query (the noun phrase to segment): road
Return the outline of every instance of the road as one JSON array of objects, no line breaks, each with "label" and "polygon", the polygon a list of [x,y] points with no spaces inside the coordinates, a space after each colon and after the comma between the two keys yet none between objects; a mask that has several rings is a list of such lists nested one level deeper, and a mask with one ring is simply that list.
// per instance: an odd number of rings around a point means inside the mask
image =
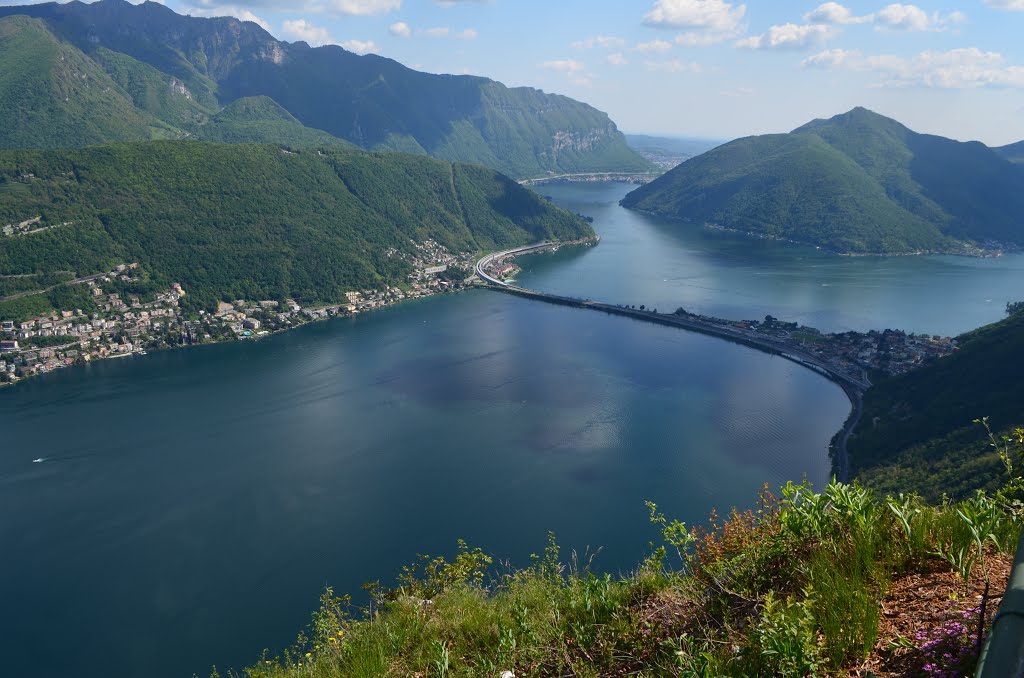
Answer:
[{"label": "road", "polygon": [[642,173],[614,172],[605,172],[603,173],[568,173],[522,180],[518,183],[525,186],[536,185],[554,181],[567,180],[577,180],[614,181],[618,180],[625,181],[638,181],[642,182],[651,181],[660,174],[650,172]]},{"label": "road", "polygon": [[[47,293],[62,285],[83,284],[103,277],[110,274],[109,272],[92,275],[62,282],[44,289],[31,290],[15,294],[0,298],[0,302],[10,301],[26,297]],[[14,276],[6,276],[9,277],[16,277]]]},{"label": "road", "polygon": [[848,440],[861,417],[863,394],[871,385],[864,375],[854,375],[839,369],[815,355],[800,348],[742,329],[710,322],[696,317],[661,314],[591,300],[555,295],[526,288],[505,282],[488,274],[486,269],[493,261],[552,248],[556,243],[547,241],[483,256],[476,264],[475,273],[488,287],[524,297],[555,304],[590,309],[702,333],[745,345],[790,360],[815,371],[838,384],[850,400],[852,411],[841,432],[836,446],[834,464],[837,477],[842,481],[847,480],[849,466],[847,448]]}]

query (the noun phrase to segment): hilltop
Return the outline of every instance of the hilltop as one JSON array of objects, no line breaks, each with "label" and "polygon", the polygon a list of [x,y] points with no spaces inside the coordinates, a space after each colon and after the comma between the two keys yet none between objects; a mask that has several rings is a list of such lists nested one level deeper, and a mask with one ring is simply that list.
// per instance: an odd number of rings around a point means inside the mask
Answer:
[{"label": "hilltop", "polygon": [[[232,130],[203,131],[204,124],[232,102],[251,97],[269,97],[300,124],[366,148],[425,154],[448,160],[482,164],[519,178],[592,171],[645,172],[651,166],[626,145],[625,138],[605,113],[570,98],[523,87],[513,89],[483,77],[426,74],[374,54],[359,56],[334,45],[319,47],[280,41],[255,24],[231,18],[184,17],[155,2],[133,5],[122,0],[103,0],[93,3],[42,4],[0,8],[5,38],[0,60],[0,128],[7,130],[0,146],[57,148],[109,141],[129,141],[158,136],[253,140],[280,143],[296,136],[275,137],[281,126],[276,113],[259,130],[260,138],[252,138],[253,125],[243,135]],[[84,84],[69,92],[41,85],[46,76],[63,82],[65,71],[85,76]],[[117,121],[86,134],[75,129],[94,120]],[[57,108],[67,125],[52,123],[42,113]]]},{"label": "hilltop", "polygon": [[[66,274],[84,276],[107,271],[120,264],[139,262],[152,288],[181,283],[193,308],[213,308],[220,299],[296,299],[305,304],[344,300],[344,292],[403,283],[410,270],[406,255],[415,253],[416,244],[431,240],[451,252],[471,252],[509,247],[547,239],[572,240],[594,234],[588,224],[500,174],[478,166],[440,161],[425,157],[332,148],[294,152],[267,145],[232,145],[182,141],[158,141],[106,145],[66,151],[0,151],[0,225],[33,221],[31,234],[0,235],[0,295],[8,283],[18,283],[18,292],[34,277],[42,284]],[[49,308],[45,298],[28,297],[0,305],[0,320],[19,316],[19,309]]]},{"label": "hilltop", "polygon": [[825,120],[816,120],[789,133],[749,137],[733,141],[687,161],[656,180],[627,195],[621,203],[627,207],[761,236],[802,242],[842,253],[899,254],[929,252],[971,252],[1024,245],[1024,170],[978,142],[964,143],[911,131],[900,123],[862,108]]}]

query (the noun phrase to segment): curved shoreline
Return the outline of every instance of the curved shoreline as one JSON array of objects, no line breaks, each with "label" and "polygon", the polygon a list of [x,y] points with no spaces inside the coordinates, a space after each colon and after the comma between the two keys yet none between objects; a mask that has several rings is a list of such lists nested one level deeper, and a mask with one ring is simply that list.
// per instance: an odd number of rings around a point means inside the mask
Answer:
[{"label": "curved shoreline", "polygon": [[555,295],[507,283],[487,273],[486,268],[495,260],[537,252],[567,244],[547,241],[485,255],[476,264],[473,270],[484,286],[518,296],[558,305],[589,309],[709,335],[787,359],[815,372],[840,386],[851,402],[851,413],[830,446],[834,473],[840,481],[847,482],[849,470],[847,446],[849,438],[860,420],[863,407],[863,393],[872,385],[867,381],[841,371],[814,355],[794,347],[740,330],[708,322],[695,317],[663,314],[584,299]]}]

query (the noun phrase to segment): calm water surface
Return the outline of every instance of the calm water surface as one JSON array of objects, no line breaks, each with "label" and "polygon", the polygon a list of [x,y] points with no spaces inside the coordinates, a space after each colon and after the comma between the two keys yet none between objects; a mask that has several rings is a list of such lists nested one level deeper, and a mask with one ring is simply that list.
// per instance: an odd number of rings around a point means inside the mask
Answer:
[{"label": "calm water surface", "polygon": [[521,278],[523,283],[558,293],[667,310],[683,307],[690,311],[729,318],[762,319],[766,314],[832,331],[900,328],[909,331],[954,335],[1004,318],[1006,302],[1024,299],[1024,253],[986,259],[949,256],[915,257],[840,257],[812,248],[708,230],[698,225],[654,217],[620,208],[617,203],[632,187],[623,183],[547,185],[536,189],[569,209],[593,216],[602,240],[600,246],[581,253],[567,250],[531,258],[530,269]]},{"label": "calm water surface", "polygon": [[[0,391],[0,601],[0,643],[6,676],[185,676],[254,661],[263,647],[280,651],[306,621],[324,584],[353,593],[363,581],[390,578],[417,553],[451,553],[459,537],[519,564],[543,547],[547,530],[554,530],[566,550],[604,547],[596,565],[610,572],[632,568],[655,535],[646,527],[645,498],[685,521],[703,520],[710,507],[746,503],[761,484],[806,476],[820,484],[829,474],[825,448],[850,408],[838,387],[786,361],[700,335],[582,310],[544,305],[488,291],[475,291],[303,328],[256,343],[195,348],[65,370]],[[838,327],[917,318],[928,331],[957,331],[948,316],[960,312],[983,322],[998,300],[959,302],[955,292],[966,284],[982,295],[999,279],[1011,280],[1015,261],[889,260],[889,292],[871,286],[859,305],[853,291],[822,291],[819,267],[852,286],[859,267],[883,265],[756,241],[751,255],[735,239],[627,213],[614,206],[625,189],[618,185],[544,187],[562,203],[594,216],[605,241],[597,248],[532,258],[523,282],[592,297],[738,316],[776,315]],[[945,312],[929,317],[923,275],[967,268],[976,274],[945,285]]]}]

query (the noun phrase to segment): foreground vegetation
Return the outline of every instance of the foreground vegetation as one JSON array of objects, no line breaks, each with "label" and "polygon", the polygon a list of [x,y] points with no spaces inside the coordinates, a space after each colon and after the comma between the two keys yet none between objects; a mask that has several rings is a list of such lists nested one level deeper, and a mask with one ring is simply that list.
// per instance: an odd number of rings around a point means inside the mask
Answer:
[{"label": "foreground vegetation", "polygon": [[461,542],[454,560],[424,557],[401,572],[396,589],[369,586],[373,603],[359,611],[327,589],[307,631],[280,658],[265,657],[242,673],[251,678],[362,676],[497,676],[501,675],[582,676],[628,675],[665,676],[843,676],[856,669],[879,675],[968,676],[977,660],[980,630],[989,625],[996,605],[989,599],[1002,591],[1024,516],[1024,481],[1017,472],[1024,429],[1011,439],[991,441],[1010,479],[995,493],[979,493],[964,501],[929,505],[914,495],[880,496],[860,486],[832,483],[819,494],[806,485],[786,485],[778,498],[765,488],[755,509],[733,512],[722,521],[713,514],[708,527],[690,527],[662,516],[653,504],[648,508],[664,539],[632,575],[620,577],[596,573],[574,556],[565,567],[554,538],[528,569],[495,572],[491,558]]}]

